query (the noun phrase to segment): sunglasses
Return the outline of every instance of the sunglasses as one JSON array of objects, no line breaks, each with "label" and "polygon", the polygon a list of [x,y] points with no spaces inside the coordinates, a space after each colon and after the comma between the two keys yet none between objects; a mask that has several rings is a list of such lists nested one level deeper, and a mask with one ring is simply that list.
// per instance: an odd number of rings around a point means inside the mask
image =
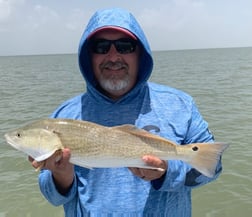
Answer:
[{"label": "sunglasses", "polygon": [[115,40],[99,39],[95,39],[90,41],[90,47],[92,52],[98,54],[106,54],[108,53],[110,49],[112,44],[114,45],[118,53],[123,54],[127,54],[132,53],[136,50],[137,42],[136,40],[128,38],[122,38]]}]

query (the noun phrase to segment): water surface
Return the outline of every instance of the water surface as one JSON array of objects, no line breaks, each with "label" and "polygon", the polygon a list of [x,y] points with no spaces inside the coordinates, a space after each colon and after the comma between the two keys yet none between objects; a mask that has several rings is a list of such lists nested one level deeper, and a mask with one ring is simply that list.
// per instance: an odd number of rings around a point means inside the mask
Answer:
[{"label": "water surface", "polygon": [[[214,134],[217,141],[230,142],[231,146],[224,154],[223,159],[224,171],[220,178],[214,182],[193,191],[193,217],[250,217],[252,212],[252,150],[251,146],[252,134],[252,48],[232,48],[228,49],[214,49],[154,52],[155,63],[154,72],[150,80],[181,89],[193,96],[203,116],[209,123],[210,129]],[[0,217],[42,217],[46,216],[55,217],[60,217],[64,216],[62,207],[54,207],[47,202],[40,193],[37,182],[37,174],[28,162],[26,156],[7,145],[3,137],[4,132],[17,127],[29,121],[48,116],[61,102],[85,91],[85,85],[79,72],[76,54],[68,55],[21,56],[11,57],[0,57],[0,89],[1,93],[0,116],[0,187],[1,191],[0,198]]]}]

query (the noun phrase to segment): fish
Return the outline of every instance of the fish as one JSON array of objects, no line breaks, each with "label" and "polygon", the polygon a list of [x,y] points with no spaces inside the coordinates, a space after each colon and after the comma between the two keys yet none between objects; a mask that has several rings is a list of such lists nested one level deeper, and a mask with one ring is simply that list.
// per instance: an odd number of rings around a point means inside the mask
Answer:
[{"label": "fish", "polygon": [[160,136],[151,133],[145,130],[138,128],[134,125],[127,124],[110,127],[103,126],[92,122],[81,120],[45,118],[27,124],[15,130],[8,132],[4,135],[7,143],[16,149],[30,156],[38,162],[44,162],[56,152],[60,152],[65,148],[69,148],[71,152],[70,162],[75,165],[91,169],[98,168],[107,168],[130,167],[153,169],[158,169],[145,164],[141,157],[147,155],[152,155],[164,160],[181,160],[188,164],[207,177],[213,177],[219,160],[222,154],[229,144],[220,142],[206,143],[196,143],[181,145]]}]

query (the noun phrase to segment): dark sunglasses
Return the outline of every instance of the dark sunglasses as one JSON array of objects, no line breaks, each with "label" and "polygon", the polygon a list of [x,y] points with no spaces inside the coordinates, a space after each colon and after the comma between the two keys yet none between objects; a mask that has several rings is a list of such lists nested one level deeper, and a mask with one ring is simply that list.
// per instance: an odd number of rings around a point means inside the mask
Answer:
[{"label": "dark sunglasses", "polygon": [[128,38],[122,38],[115,40],[99,39],[95,39],[90,41],[90,47],[92,52],[98,54],[106,54],[108,53],[110,49],[112,44],[114,45],[118,53],[123,54],[133,53],[136,50],[137,42],[136,40]]}]

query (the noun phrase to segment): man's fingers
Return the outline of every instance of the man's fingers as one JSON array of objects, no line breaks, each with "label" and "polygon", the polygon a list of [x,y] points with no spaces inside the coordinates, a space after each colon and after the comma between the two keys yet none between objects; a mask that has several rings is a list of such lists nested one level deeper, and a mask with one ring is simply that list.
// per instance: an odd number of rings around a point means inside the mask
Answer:
[{"label": "man's fingers", "polygon": [[163,171],[167,170],[167,165],[166,161],[165,161],[153,156],[145,155],[147,156],[143,156],[143,158],[142,158],[145,163],[150,166],[155,167],[158,169],[156,170]]},{"label": "man's fingers", "polygon": [[158,169],[154,169],[136,168],[129,168],[130,171],[136,176],[147,181],[149,181],[160,178],[161,177],[164,175],[168,167],[167,162],[158,158],[154,156],[148,155],[147,155],[142,158],[142,159],[146,164],[147,165]]},{"label": "man's fingers", "polygon": [[36,170],[39,170],[43,168],[45,164],[45,161],[38,162],[35,160],[33,160],[35,159],[30,156],[28,156],[29,163],[30,161],[32,165]]}]

